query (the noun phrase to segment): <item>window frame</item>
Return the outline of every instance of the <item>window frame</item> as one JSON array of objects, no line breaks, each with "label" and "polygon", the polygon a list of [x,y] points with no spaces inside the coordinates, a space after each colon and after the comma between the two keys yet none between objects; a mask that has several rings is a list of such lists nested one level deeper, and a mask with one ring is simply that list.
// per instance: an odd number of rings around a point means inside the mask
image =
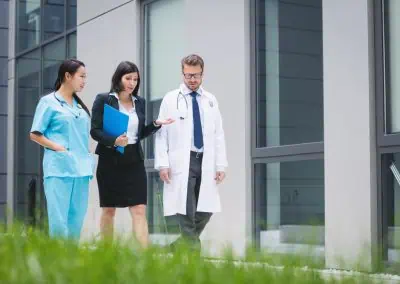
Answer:
[{"label": "window frame", "polygon": [[260,206],[259,202],[261,194],[257,189],[255,185],[255,164],[260,163],[272,163],[296,161],[307,160],[324,160],[324,143],[323,141],[277,146],[257,147],[257,85],[258,83],[257,72],[259,65],[257,48],[259,45],[259,40],[258,35],[259,29],[257,25],[257,10],[259,9],[258,0],[251,0],[250,3],[250,59],[250,87],[251,139],[251,188],[252,211],[251,218],[253,239],[256,248],[260,250],[260,227],[257,223],[259,216],[257,216]]},{"label": "window frame", "polygon": [[378,230],[378,246],[382,251],[380,255],[384,263],[388,263],[388,220],[389,216],[386,207],[388,200],[387,190],[389,190],[389,186],[387,180],[385,180],[385,169],[383,167],[388,164],[386,154],[392,154],[400,152],[400,132],[396,133],[386,133],[388,118],[387,113],[390,108],[390,100],[387,99],[390,94],[388,87],[388,81],[389,77],[386,62],[387,51],[386,34],[388,28],[385,13],[386,6],[385,5],[386,0],[373,0],[373,21],[374,25],[373,29],[374,57],[375,100],[376,122],[376,153],[377,187],[376,206],[378,214],[377,226]]}]

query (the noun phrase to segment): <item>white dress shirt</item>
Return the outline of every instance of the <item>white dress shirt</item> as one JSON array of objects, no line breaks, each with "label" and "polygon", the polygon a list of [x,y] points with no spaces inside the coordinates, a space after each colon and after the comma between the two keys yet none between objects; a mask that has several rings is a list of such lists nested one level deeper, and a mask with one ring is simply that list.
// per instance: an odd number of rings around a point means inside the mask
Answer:
[{"label": "white dress shirt", "polygon": [[127,134],[128,140],[128,144],[136,144],[138,140],[138,130],[139,122],[134,102],[138,99],[132,96],[133,106],[132,110],[127,111],[124,107],[120,102],[118,95],[116,93],[112,93],[112,95],[118,99],[119,109],[119,111],[129,116],[128,127]]},{"label": "white dress shirt", "polygon": [[[193,103],[192,102],[192,96],[190,95],[193,91],[186,86],[185,84],[181,84],[180,88],[182,93],[185,97],[187,101],[189,110],[192,110]],[[201,103],[202,87],[200,86],[198,90],[195,92],[199,95],[196,96],[197,103],[198,102],[200,113],[201,122],[202,130],[204,130],[203,128],[204,122],[204,118],[203,109]],[[194,131],[192,131],[191,138],[192,143],[191,150],[192,151],[199,152],[203,152],[204,150],[204,146],[200,149],[196,148],[194,144]],[[193,111],[189,112],[192,113],[192,112]]]}]

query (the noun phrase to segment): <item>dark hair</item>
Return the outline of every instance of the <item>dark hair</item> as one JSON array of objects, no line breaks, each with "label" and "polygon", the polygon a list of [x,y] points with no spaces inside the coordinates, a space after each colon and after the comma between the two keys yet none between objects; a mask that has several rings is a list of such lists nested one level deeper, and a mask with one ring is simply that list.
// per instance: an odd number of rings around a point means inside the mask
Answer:
[{"label": "dark hair", "polygon": [[[67,59],[62,62],[62,63],[59,68],[58,72],[58,76],[55,83],[54,88],[57,92],[65,80],[65,74],[68,73],[73,76],[81,66],[85,67],[84,63],[78,60],[74,59]],[[90,113],[88,108],[87,107],[76,93],[73,93],[73,97],[83,108],[87,113],[90,117]]]},{"label": "dark hair", "polygon": [[204,62],[202,58],[198,55],[194,54],[192,54],[185,57],[181,60],[181,66],[183,71],[184,65],[192,66],[196,66],[200,65],[200,66],[203,72],[204,70]]},{"label": "dark hair", "polygon": [[132,93],[133,96],[137,96],[140,85],[140,75],[138,67],[133,63],[128,61],[122,61],[117,67],[112,77],[111,83],[111,87],[110,92],[114,92],[118,93],[122,91],[123,91],[122,78],[125,75],[131,73],[137,73],[138,75],[138,81],[136,86]]}]

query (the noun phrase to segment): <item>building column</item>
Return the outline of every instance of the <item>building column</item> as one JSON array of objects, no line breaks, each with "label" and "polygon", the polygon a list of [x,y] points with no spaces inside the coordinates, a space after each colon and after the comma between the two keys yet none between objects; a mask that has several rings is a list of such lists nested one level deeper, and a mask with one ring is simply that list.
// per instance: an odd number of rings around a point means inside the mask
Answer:
[{"label": "building column", "polygon": [[371,269],[374,247],[377,242],[377,201],[375,123],[375,105],[373,79],[374,74],[373,57],[373,8],[371,0],[323,0],[323,41],[324,63],[324,140],[325,162],[325,222],[326,226],[325,249],[326,266],[332,268],[352,269],[356,264],[361,263],[363,269]]},{"label": "building column", "polygon": [[14,172],[15,164],[14,154],[15,148],[15,78],[15,50],[16,28],[16,0],[10,0],[9,5],[9,27],[8,70],[8,93],[7,102],[8,106],[7,127],[7,213],[7,223],[9,227],[12,226],[14,214],[14,184],[15,170]]}]

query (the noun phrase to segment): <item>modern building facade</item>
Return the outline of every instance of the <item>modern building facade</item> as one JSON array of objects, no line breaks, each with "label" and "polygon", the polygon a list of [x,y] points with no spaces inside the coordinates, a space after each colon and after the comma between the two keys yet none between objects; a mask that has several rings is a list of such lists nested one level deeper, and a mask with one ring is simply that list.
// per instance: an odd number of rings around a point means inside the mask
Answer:
[{"label": "modern building facade", "polygon": [[[59,62],[67,57],[77,57],[87,65],[88,83],[81,97],[91,107],[96,94],[109,90],[111,75],[120,61],[129,60],[137,63],[141,70],[142,82],[140,94],[147,99],[147,114],[149,121],[157,116],[162,97],[167,91],[178,87],[181,80],[180,59],[190,53],[199,53],[205,59],[204,86],[218,98],[224,122],[229,166],[227,180],[219,187],[224,211],[215,215],[203,235],[206,253],[217,254],[226,246],[231,246],[236,254],[243,255],[247,246],[254,245],[260,249],[289,253],[311,248],[313,253],[324,258],[327,267],[346,268],[361,259],[370,267],[375,256],[382,256],[384,261],[394,262],[398,259],[396,239],[400,237],[397,203],[400,199],[400,125],[397,118],[400,113],[397,77],[400,67],[400,20],[396,17],[400,12],[398,0],[125,0],[103,1],[14,0],[1,2],[9,14],[9,22],[0,20],[0,31],[9,27],[8,68],[1,68],[0,91],[8,85],[8,93],[0,92],[9,107],[0,107],[2,152],[0,171],[0,217],[11,222],[15,218],[34,223],[43,220],[44,204],[41,181],[41,149],[27,139],[35,105],[40,96],[51,91]],[[163,241],[179,232],[173,218],[163,219],[161,211],[162,184],[153,168],[153,141],[150,137],[145,143],[149,198],[148,215],[153,241]],[[91,183],[90,203],[83,234],[85,239],[98,235],[100,214],[96,180]],[[116,228],[119,233],[127,234],[132,230],[128,210],[118,210]],[[0,43],[0,64],[7,59],[3,55]]]}]

